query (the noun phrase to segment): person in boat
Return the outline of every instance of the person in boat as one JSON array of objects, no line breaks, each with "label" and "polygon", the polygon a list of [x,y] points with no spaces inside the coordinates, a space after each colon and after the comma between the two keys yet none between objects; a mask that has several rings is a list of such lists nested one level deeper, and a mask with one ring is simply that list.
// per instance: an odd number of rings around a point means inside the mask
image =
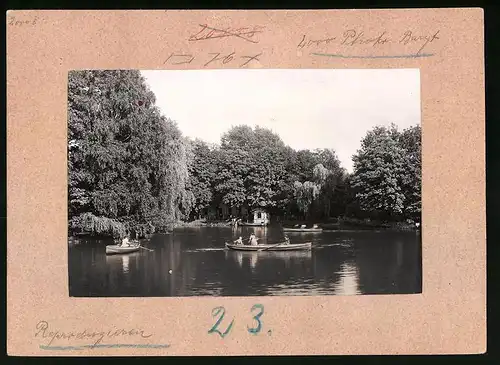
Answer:
[{"label": "person in boat", "polygon": [[129,236],[127,235],[122,239],[121,243],[121,247],[128,247],[132,246],[130,244]]},{"label": "person in boat", "polygon": [[257,239],[255,235],[255,234],[252,233],[249,238],[249,245],[258,245]]},{"label": "person in boat", "polygon": [[233,242],[237,245],[243,245],[242,237],[241,236],[236,240]]},{"label": "person in boat", "polygon": [[318,227],[317,223],[316,225],[315,223],[312,228],[315,229],[319,228]]},{"label": "person in boat", "polygon": [[290,240],[288,236],[286,234],[285,237],[284,245],[289,245],[290,244]]}]

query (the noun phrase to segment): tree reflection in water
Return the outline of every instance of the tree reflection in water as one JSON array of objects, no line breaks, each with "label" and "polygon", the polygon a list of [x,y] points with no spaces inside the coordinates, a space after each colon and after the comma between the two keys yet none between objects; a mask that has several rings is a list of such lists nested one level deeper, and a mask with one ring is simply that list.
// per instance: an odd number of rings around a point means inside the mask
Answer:
[{"label": "tree reflection in water", "polygon": [[246,252],[225,249],[224,242],[231,241],[239,236],[247,239],[251,232],[262,238],[260,243],[274,243],[284,239],[281,229],[256,227],[239,227],[235,230],[225,228],[205,227],[177,230],[171,235],[157,235],[141,243],[152,251],[143,250],[125,255],[105,256],[105,243],[96,240],[69,244],[70,296],[185,296],[208,295],[232,296],[287,295],[345,295],[387,293],[421,293],[421,247],[420,236],[410,232],[324,232],[320,234],[307,234],[289,235],[292,242],[313,241],[313,249],[308,251],[274,251]]},{"label": "tree reflection in water", "polygon": [[290,267],[292,259],[311,259],[312,255],[311,250],[297,251],[245,251],[228,250],[226,253],[226,260],[230,259],[235,260],[240,268],[243,268],[244,260],[248,261],[250,269],[256,269],[259,260],[268,260],[277,259],[281,260],[284,264],[286,268]]}]

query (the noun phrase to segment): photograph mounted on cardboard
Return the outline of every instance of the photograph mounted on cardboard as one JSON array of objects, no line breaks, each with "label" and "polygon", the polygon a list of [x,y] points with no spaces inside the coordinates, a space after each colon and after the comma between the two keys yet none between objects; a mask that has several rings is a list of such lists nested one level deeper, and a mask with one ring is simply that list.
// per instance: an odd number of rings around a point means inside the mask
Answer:
[{"label": "photograph mounted on cardboard", "polygon": [[74,70],[68,74],[68,250],[69,295],[75,297],[145,297],[406,294],[422,293],[421,220],[421,143],[420,74],[418,69],[303,69],[225,70]]}]

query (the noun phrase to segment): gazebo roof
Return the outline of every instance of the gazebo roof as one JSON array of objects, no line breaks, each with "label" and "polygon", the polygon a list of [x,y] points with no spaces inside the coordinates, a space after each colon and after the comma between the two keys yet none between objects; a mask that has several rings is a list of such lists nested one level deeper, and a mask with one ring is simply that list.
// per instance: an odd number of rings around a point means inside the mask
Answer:
[{"label": "gazebo roof", "polygon": [[262,212],[266,212],[268,211],[264,208],[255,208],[251,210],[253,211],[251,212],[260,212],[258,211]]}]

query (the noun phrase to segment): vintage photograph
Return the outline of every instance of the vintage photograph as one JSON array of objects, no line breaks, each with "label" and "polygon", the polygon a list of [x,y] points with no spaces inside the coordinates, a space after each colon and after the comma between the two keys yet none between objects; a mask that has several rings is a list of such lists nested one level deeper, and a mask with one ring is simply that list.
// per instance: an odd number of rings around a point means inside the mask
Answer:
[{"label": "vintage photograph", "polygon": [[409,294],[422,293],[421,218],[421,129],[420,74],[418,69],[222,69],[218,70],[75,70],[68,73],[68,257],[69,295],[73,297],[145,297]]}]

